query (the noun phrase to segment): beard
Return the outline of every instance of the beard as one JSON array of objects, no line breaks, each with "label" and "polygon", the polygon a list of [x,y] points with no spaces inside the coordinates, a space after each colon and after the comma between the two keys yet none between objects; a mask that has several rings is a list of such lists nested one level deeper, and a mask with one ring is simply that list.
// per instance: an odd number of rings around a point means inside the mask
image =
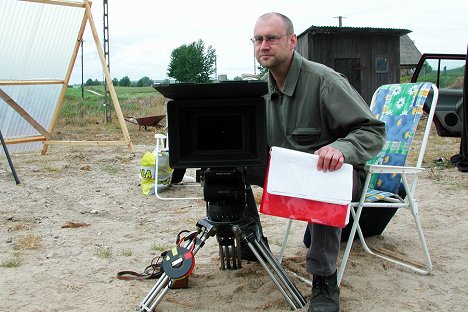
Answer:
[{"label": "beard", "polygon": [[284,63],[288,61],[288,55],[278,54],[270,55],[272,54],[261,54],[256,57],[258,62],[265,68],[271,70],[273,70],[278,67]]}]

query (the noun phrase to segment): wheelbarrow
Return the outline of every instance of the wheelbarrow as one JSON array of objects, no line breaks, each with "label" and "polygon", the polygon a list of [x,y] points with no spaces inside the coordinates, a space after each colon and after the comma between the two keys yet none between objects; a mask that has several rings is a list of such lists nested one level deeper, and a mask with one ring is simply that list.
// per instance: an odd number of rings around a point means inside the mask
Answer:
[{"label": "wheelbarrow", "polygon": [[155,115],[157,116],[137,117],[124,117],[124,119],[128,122],[139,126],[139,131],[143,126],[146,132],[147,128],[148,127],[161,127],[163,126],[158,124],[165,118],[165,115]]}]

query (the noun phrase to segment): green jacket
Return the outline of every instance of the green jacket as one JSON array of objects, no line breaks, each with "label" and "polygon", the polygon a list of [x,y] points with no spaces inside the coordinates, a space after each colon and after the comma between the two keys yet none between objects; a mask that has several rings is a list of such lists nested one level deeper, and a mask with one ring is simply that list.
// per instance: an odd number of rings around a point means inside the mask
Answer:
[{"label": "green jacket", "polygon": [[373,117],[366,103],[344,76],[323,65],[307,60],[294,51],[293,62],[286,78],[283,92],[278,90],[273,76],[269,74],[268,83],[269,91],[267,102],[267,129],[269,146],[277,146],[305,152],[313,153],[322,146],[331,145],[342,152],[346,161],[360,171],[365,162],[374,157],[382,148],[385,138],[385,124]]}]

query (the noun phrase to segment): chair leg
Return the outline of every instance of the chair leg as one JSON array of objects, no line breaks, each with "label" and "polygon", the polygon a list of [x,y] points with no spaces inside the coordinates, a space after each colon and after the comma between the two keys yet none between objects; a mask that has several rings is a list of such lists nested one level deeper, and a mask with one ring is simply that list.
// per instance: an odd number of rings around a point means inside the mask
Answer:
[{"label": "chair leg", "polygon": [[397,259],[372,250],[365,242],[364,237],[360,237],[361,242],[364,249],[369,253],[376,256],[389,261],[395,264],[400,265],[414,272],[425,275],[432,273],[432,263],[426,242],[420,221],[418,215],[418,207],[417,203],[413,197],[406,176],[402,174],[402,181],[407,195],[407,199],[409,204],[409,210],[413,217],[418,233],[419,239],[425,259],[425,267],[420,266],[410,263],[410,262]]},{"label": "chair leg", "polygon": [[354,239],[357,230],[360,237],[363,235],[359,226],[359,220],[362,210],[363,206],[364,205],[360,204],[355,212],[354,207],[350,207],[351,213],[353,217],[354,222],[353,223],[346,246],[337,275],[337,283],[339,287],[346,267],[346,266]]},{"label": "chair leg", "polygon": [[366,243],[364,237],[360,237],[361,243],[364,250],[370,254],[386,260],[398,265],[402,266],[414,272],[425,275],[432,273],[432,263],[428,249],[423,232],[419,219],[417,215],[414,210],[414,206],[411,206],[410,208],[418,233],[419,239],[425,259],[425,267],[419,266],[406,261],[401,260],[378,252],[370,248]]},{"label": "chair leg", "polygon": [[293,220],[291,219],[289,219],[286,229],[282,244],[280,252],[278,258],[278,262],[281,264],[285,249],[287,245],[288,238],[292,223]]}]

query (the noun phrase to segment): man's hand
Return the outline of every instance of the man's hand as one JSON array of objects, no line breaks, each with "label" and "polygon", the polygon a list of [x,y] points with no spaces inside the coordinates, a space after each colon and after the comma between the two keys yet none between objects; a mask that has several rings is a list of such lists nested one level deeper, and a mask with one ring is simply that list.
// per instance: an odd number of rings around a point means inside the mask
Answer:
[{"label": "man's hand", "polygon": [[333,171],[337,170],[341,168],[344,162],[344,157],[342,153],[337,149],[333,147],[329,146],[325,146],[315,151],[315,155],[320,156],[317,165],[317,170],[321,170],[325,172],[328,171]]}]

